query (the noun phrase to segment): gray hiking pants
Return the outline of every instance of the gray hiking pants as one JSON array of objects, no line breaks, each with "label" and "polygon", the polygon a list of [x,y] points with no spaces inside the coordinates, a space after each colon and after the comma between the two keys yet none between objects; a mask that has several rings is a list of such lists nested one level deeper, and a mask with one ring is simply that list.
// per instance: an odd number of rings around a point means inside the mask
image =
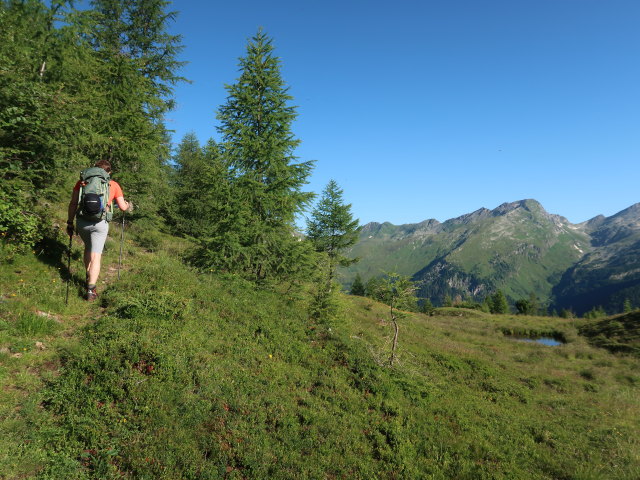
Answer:
[{"label": "gray hiking pants", "polygon": [[97,221],[91,221],[81,218],[77,218],[76,224],[78,233],[85,245],[85,250],[89,250],[93,253],[102,253],[108,233],[109,225],[105,220]]}]

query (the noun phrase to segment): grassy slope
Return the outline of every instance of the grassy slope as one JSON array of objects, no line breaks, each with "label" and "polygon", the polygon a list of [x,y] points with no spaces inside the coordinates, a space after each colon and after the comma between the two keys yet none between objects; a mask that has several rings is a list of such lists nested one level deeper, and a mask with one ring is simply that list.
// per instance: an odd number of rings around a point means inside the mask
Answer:
[{"label": "grassy slope", "polygon": [[590,343],[596,346],[608,349],[613,352],[625,352],[640,357],[640,309],[636,311],[611,317],[605,319],[588,321],[579,328],[580,333],[589,339]]},{"label": "grassy slope", "polygon": [[[638,359],[626,356],[613,356],[590,346],[577,334],[574,322],[548,318],[500,316],[484,315],[480,312],[440,309],[437,317],[412,316],[405,321],[400,336],[403,353],[400,369],[410,377],[413,384],[429,385],[433,394],[424,422],[434,430],[428,434],[449,448],[460,441],[460,451],[483,452],[484,460],[473,459],[496,468],[490,476],[510,478],[528,478],[524,472],[529,469],[542,478],[635,478],[640,472],[637,414],[640,404],[637,398],[640,377],[637,372]],[[367,299],[361,299],[351,314],[362,319],[352,325],[352,332],[374,352],[388,351],[389,326],[384,322],[386,310]],[[566,338],[569,343],[559,348],[516,342],[502,332],[530,335],[553,335]],[[376,323],[367,322],[368,315],[361,313],[370,308],[380,320]]]},{"label": "grassy slope", "polygon": [[[344,298],[344,318],[331,326],[309,323],[304,298],[274,289],[259,289],[238,279],[197,274],[181,265],[172,253],[147,254],[129,245],[126,258],[128,270],[117,283],[109,266],[117,262],[117,243],[111,240],[105,261],[112,280],[99,305],[86,306],[73,292],[68,308],[64,306],[64,289],[58,273],[60,251],[51,246],[52,257],[24,257],[0,269],[2,291],[0,353],[2,390],[0,471],[5,478],[184,478],[639,478],[640,360],[590,346],[577,332],[576,324],[559,319],[494,316],[441,309],[436,317],[414,315],[401,321],[399,362],[393,369],[385,366],[392,327],[386,322],[387,308],[362,297]],[[515,342],[503,335],[507,332],[561,334],[570,342],[559,349]]]}]

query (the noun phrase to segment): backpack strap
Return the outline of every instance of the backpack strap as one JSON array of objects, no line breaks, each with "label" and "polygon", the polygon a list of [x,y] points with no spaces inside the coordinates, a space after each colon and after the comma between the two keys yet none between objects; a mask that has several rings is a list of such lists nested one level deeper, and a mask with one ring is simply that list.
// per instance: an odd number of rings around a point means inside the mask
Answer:
[{"label": "backpack strap", "polygon": [[111,221],[113,217],[114,205],[115,198],[111,200],[110,204],[105,210],[106,221],[109,222]]},{"label": "backpack strap", "polygon": [[78,193],[78,205],[76,209],[76,213],[75,216],[78,217],[81,215],[82,211],[82,201],[84,189],[84,182],[81,178],[80,185],[80,187]]},{"label": "backpack strap", "polygon": [[115,198],[109,202],[110,193],[111,189],[111,185],[110,184],[111,180],[109,179],[106,183],[106,198],[104,199],[105,203],[105,207],[103,211],[102,219],[106,220],[107,224],[111,221],[113,217],[113,213],[114,205]]}]

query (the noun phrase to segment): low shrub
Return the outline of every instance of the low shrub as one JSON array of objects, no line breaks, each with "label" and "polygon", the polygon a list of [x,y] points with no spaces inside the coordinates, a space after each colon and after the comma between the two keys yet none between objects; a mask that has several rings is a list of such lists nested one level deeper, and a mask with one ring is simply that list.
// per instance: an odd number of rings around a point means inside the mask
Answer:
[{"label": "low shrub", "polygon": [[29,210],[24,202],[21,202],[17,196],[10,197],[7,193],[0,191],[0,242],[2,250],[1,258],[10,260],[17,254],[24,253],[32,249],[35,244],[42,238],[42,231],[40,218],[34,213]]}]

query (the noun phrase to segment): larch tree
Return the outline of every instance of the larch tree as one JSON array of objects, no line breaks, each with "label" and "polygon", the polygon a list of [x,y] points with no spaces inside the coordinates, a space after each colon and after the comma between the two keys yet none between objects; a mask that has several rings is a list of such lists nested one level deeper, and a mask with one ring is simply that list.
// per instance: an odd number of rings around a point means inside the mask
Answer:
[{"label": "larch tree", "polygon": [[330,180],[324,190],[318,203],[311,213],[311,216],[307,223],[307,236],[313,243],[317,251],[326,253],[328,260],[328,265],[326,281],[329,286],[336,277],[337,266],[347,266],[357,261],[357,259],[350,259],[343,255],[344,251],[357,242],[360,229],[358,219],[353,218],[350,204],[345,204],[343,198],[343,191],[334,180]]},{"label": "larch tree", "polygon": [[208,210],[208,206],[202,197],[207,183],[209,165],[205,160],[205,154],[194,133],[187,133],[183,138],[177,148],[173,159],[175,170],[171,183],[174,191],[174,198],[172,204],[168,206],[170,210],[170,219],[174,226],[177,233],[196,237],[202,233],[201,221],[205,221],[205,215]]},{"label": "larch tree", "polygon": [[82,21],[90,26],[88,39],[100,61],[100,70],[95,79],[101,93],[93,102],[100,109],[100,116],[95,119],[98,126],[93,149],[88,156],[91,161],[103,156],[111,161],[116,175],[133,198],[141,203],[143,214],[154,215],[166,193],[169,152],[169,139],[164,123],[164,115],[173,105],[172,94],[174,85],[183,79],[177,72],[183,64],[176,57],[182,48],[180,36],[167,33],[168,23],[174,19],[176,13],[167,11],[170,2],[163,0],[92,0],[92,10],[83,12]]},{"label": "larch tree", "polygon": [[73,24],[70,2],[64,1],[45,2],[34,0],[0,2],[0,120],[0,225],[6,237],[21,249],[27,249],[40,239],[50,226],[51,204],[70,191],[64,186],[70,175],[82,162],[84,148],[92,142],[94,135],[92,127],[92,105],[84,100],[97,97],[94,83],[82,81],[97,63],[90,45],[82,38],[80,26]]},{"label": "larch tree", "polygon": [[[0,2],[0,144],[0,177],[5,187],[0,192],[0,211],[12,205],[20,210],[20,215],[11,214],[13,229],[19,231],[21,222],[31,225],[31,219],[38,216],[46,225],[51,215],[43,206],[67,196],[81,169],[101,158],[112,159],[117,179],[122,180],[128,194],[144,206],[139,212],[154,212],[166,197],[169,142],[162,115],[172,106],[172,86],[180,79],[176,72],[180,65],[176,58],[181,38],[167,34],[166,27],[173,14],[165,12],[169,2],[161,0],[94,0],[88,10],[74,10],[72,0],[11,0]],[[0,224],[4,222],[6,215],[0,212]]]},{"label": "larch tree", "polygon": [[299,143],[292,133],[291,126],[297,115],[295,106],[290,105],[292,98],[280,73],[280,60],[275,56],[271,39],[260,30],[248,43],[246,56],[240,59],[240,76],[234,85],[226,85],[228,96],[225,104],[220,107],[218,116],[221,139],[220,147],[229,167],[234,189],[237,195],[237,207],[241,209],[243,221],[228,225],[226,235],[238,241],[236,253],[243,261],[237,266],[256,280],[272,276],[288,276],[295,267],[289,263],[294,258],[290,254],[298,240],[294,234],[294,219],[312,200],[313,194],[302,190],[313,167],[313,162],[298,162],[294,152]]},{"label": "larch tree", "polygon": [[204,269],[217,269],[227,271],[239,271],[246,267],[243,246],[238,233],[243,230],[248,217],[239,196],[233,186],[228,163],[222,155],[218,144],[211,138],[203,148],[199,147],[194,135],[187,135],[183,140],[174,159],[178,168],[175,175],[176,207],[176,224],[180,232],[197,239],[198,247],[191,256],[191,263]]},{"label": "larch tree", "polygon": [[392,343],[392,348],[388,363],[392,367],[397,357],[396,351],[398,343],[399,333],[399,327],[398,320],[407,317],[406,311],[416,311],[417,307],[417,300],[415,293],[418,287],[408,276],[404,276],[393,272],[387,272],[384,278],[375,285],[374,298],[378,299],[389,306],[389,315],[394,327],[394,333]]}]

